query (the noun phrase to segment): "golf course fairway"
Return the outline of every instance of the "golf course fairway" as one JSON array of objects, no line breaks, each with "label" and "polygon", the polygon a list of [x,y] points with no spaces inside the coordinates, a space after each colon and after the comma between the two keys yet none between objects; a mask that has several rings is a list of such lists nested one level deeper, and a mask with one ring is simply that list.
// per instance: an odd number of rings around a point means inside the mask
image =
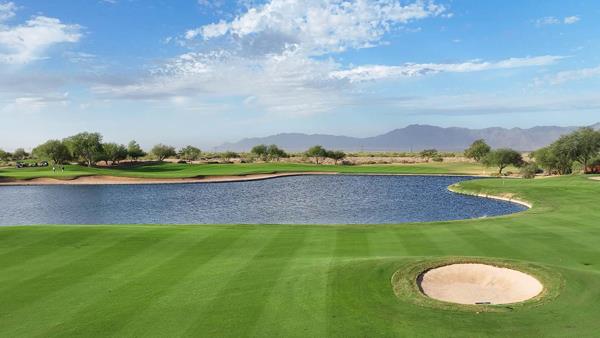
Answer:
[{"label": "golf course fairway", "polygon": [[[497,195],[510,194],[533,204],[533,208],[522,213],[492,218],[419,224],[331,226],[269,225],[206,225],[17,226],[0,227],[0,337],[45,336],[123,336],[304,337],[497,336],[501,337],[576,336],[597,336],[600,328],[600,183],[581,175],[533,180],[511,179],[479,179],[460,183],[459,190]],[[396,272],[411,271],[440,260],[501,262],[521,268],[541,278],[547,292],[538,300],[513,305],[487,306],[451,305],[426,299],[423,295],[409,291],[395,292],[392,278]]]}]

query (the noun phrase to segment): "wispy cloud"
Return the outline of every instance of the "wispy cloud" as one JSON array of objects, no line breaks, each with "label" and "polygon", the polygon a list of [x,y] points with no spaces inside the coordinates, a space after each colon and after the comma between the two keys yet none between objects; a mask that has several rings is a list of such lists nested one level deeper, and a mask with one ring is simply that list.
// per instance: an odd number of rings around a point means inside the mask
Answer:
[{"label": "wispy cloud", "polygon": [[576,16],[568,16],[561,19],[553,16],[549,16],[537,19],[535,22],[536,26],[540,27],[550,25],[554,25],[563,24],[570,25],[576,23],[580,21],[580,17],[575,15]]},{"label": "wispy cloud", "polygon": [[12,2],[3,2],[5,3],[0,3],[0,22],[6,21],[7,20],[15,16],[17,8],[17,6]]},{"label": "wispy cloud", "polygon": [[448,10],[444,6],[428,1],[418,1],[408,4],[393,0],[380,1],[362,0],[344,2],[335,0],[319,1],[272,0],[264,4],[248,8],[246,12],[230,20],[202,26],[184,33],[193,51],[196,43],[200,45],[202,52],[189,52],[173,58],[133,83],[118,84],[108,83],[93,86],[93,92],[101,98],[133,100],[176,100],[190,105],[200,104],[208,98],[222,97],[254,110],[273,114],[294,115],[308,115],[337,109],[344,106],[357,105],[356,94],[363,89],[359,86],[362,82],[447,73],[460,73],[550,65],[560,60],[561,56],[550,55],[504,59],[495,61],[473,60],[456,63],[410,63],[399,65],[363,65],[347,68],[336,57],[339,51],[366,48],[384,43],[385,34],[408,23],[432,17],[449,16]]},{"label": "wispy cloud", "polygon": [[0,63],[11,64],[24,64],[47,57],[44,53],[49,48],[57,44],[64,43],[74,43],[79,41],[82,36],[82,27],[78,25],[66,24],[62,23],[59,19],[43,16],[34,16],[23,24],[13,26],[7,25],[0,25]]},{"label": "wispy cloud", "polygon": [[563,19],[563,23],[566,24],[573,24],[581,20],[579,16],[568,16]]},{"label": "wispy cloud", "polygon": [[370,106],[381,104],[391,107],[396,112],[411,115],[467,116],[474,115],[515,114],[548,112],[593,111],[600,109],[600,97],[592,93],[579,93],[575,95],[559,95],[553,96],[532,94],[523,96],[516,96],[481,94],[459,95],[438,95],[408,99],[402,98],[398,100],[389,100],[371,103]]},{"label": "wispy cloud", "polygon": [[332,77],[340,79],[347,79],[353,82],[359,82],[402,77],[413,77],[441,73],[462,73],[501,69],[506,69],[549,65],[554,63],[563,58],[562,56],[547,55],[543,56],[518,58],[513,58],[497,61],[488,61],[476,60],[460,63],[443,63],[439,64],[431,63],[421,64],[411,63],[398,66],[374,65],[361,66],[350,69],[337,71],[331,73]]},{"label": "wispy cloud", "polygon": [[[347,103],[349,97],[343,92],[351,85],[347,79],[334,78],[330,74],[341,69],[341,65],[331,57],[326,59],[322,57],[350,49],[359,49],[381,44],[385,33],[416,20],[432,17],[448,15],[447,8],[432,1],[418,1],[406,4],[396,0],[375,1],[371,0],[342,1],[336,0],[310,0],[304,1],[272,0],[262,4],[249,6],[245,12],[228,21],[222,21],[189,30],[182,36],[191,49],[200,44],[203,52],[190,52],[171,59],[143,80],[123,86],[106,85],[94,86],[94,92],[103,97],[145,100],[179,97],[202,97],[206,95],[226,96],[239,99],[244,105],[269,113],[308,114],[329,110]],[[199,5],[206,5],[205,1],[199,1]]]},{"label": "wispy cloud", "polygon": [[600,66],[596,66],[598,67],[585,68],[558,72],[558,73],[541,78],[536,78],[533,84],[540,85],[549,84],[553,85],[557,85],[573,81],[584,80],[584,79],[600,77]]},{"label": "wispy cloud", "polygon": [[385,33],[398,26],[413,21],[447,14],[446,8],[431,1],[419,1],[409,4],[403,5],[398,1],[388,0],[384,1],[362,0],[345,2],[334,0],[311,0],[303,1],[281,0],[272,0],[263,5],[251,8],[245,13],[236,17],[230,21],[222,21],[189,30],[185,33],[185,38],[189,40],[199,37],[206,40],[222,37],[234,37],[255,44],[277,44],[279,48],[296,48],[309,55],[315,55],[346,50],[350,48],[363,48],[378,43]]}]

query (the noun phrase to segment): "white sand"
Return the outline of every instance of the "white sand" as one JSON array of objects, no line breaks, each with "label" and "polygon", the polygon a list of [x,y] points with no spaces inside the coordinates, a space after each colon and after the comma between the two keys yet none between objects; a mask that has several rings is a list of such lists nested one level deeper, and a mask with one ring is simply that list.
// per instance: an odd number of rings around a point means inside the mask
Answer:
[{"label": "white sand", "polygon": [[488,303],[493,304],[504,304],[520,302],[530,299],[540,294],[543,290],[543,285],[535,278],[522,272],[506,268],[502,268],[484,264],[468,263],[464,264],[453,264],[433,269],[426,272],[419,277],[419,285],[425,295],[438,300],[462,304]]}]

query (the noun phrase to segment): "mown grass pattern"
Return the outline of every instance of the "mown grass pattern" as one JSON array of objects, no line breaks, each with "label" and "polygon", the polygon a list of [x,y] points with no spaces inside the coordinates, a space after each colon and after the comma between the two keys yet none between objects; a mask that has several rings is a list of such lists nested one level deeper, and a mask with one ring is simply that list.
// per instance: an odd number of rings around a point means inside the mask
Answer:
[{"label": "mown grass pattern", "polygon": [[[485,179],[462,182],[461,189],[494,194],[512,193],[534,203],[534,208],[522,213],[494,218],[421,224],[349,226],[235,225],[208,226],[194,225],[36,226],[0,227],[0,337],[25,336],[211,336],[215,337],[266,336],[296,337],[487,336],[507,337],[564,336],[594,337],[600,331],[600,245],[600,183],[581,176],[537,180],[509,180]],[[421,305],[410,299],[396,296],[391,281],[393,274],[404,266],[440,260],[445,257],[475,257],[486,260],[510,261],[521,267],[534,266],[560,277],[562,283],[557,294],[535,306],[523,306],[513,311],[470,311]]]}]

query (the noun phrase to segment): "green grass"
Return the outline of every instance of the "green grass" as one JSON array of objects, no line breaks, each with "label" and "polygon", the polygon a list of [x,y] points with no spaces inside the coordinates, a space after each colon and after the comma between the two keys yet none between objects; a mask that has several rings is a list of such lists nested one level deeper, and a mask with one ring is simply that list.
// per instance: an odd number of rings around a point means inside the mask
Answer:
[{"label": "green grass", "polygon": [[91,168],[75,165],[66,166],[64,173],[58,171],[53,173],[51,167],[37,168],[10,168],[0,169],[0,178],[23,179],[30,179],[44,177],[51,177],[59,179],[70,179],[81,176],[102,175],[148,178],[186,178],[208,176],[241,175],[272,173],[316,171],[350,173],[385,173],[408,174],[488,174],[492,171],[474,163],[436,163],[389,165],[368,165],[344,166],[283,163],[222,164],[201,164],[197,165],[168,163],[145,165],[126,168]]},{"label": "green grass", "polygon": [[[534,203],[534,208],[523,213],[486,219],[417,224],[354,226],[160,226],[125,225],[119,226],[42,226],[0,227],[0,337],[40,336],[136,336],[140,337],[191,336],[235,337],[246,336],[277,337],[402,337],[408,336],[593,337],[600,331],[600,183],[580,176],[539,180],[507,180],[483,179],[461,183],[463,189],[476,192],[511,193]],[[394,293],[392,275],[437,262],[446,257],[472,258],[506,262],[540,274],[552,289],[552,296],[540,301],[495,311],[474,311],[415,301],[419,294]]]}]

